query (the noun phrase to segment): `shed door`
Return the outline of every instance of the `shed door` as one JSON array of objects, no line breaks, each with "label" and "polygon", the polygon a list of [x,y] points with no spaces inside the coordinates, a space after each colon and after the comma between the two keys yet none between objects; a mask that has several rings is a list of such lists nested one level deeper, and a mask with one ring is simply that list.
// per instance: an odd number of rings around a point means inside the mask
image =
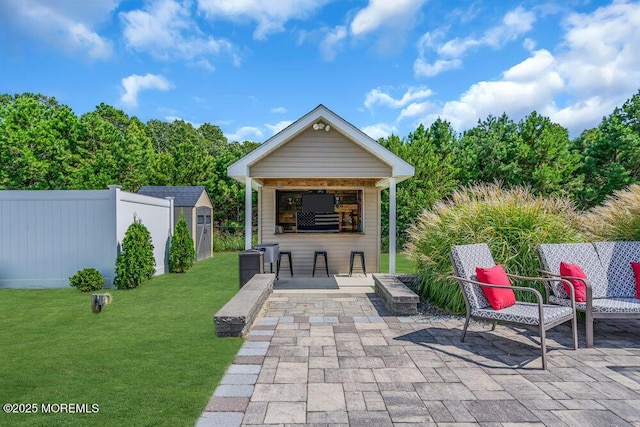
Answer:
[{"label": "shed door", "polygon": [[211,225],[211,209],[207,207],[198,207],[196,211],[197,215],[196,240],[197,259],[200,260],[210,257],[212,245],[211,234],[212,230]]}]

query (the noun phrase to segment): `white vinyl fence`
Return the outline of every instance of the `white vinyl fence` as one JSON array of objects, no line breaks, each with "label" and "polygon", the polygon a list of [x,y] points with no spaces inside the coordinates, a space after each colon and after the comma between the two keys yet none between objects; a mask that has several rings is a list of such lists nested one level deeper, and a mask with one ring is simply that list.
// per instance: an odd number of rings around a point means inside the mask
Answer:
[{"label": "white vinyl fence", "polygon": [[135,194],[122,191],[116,186],[110,186],[109,190],[100,190],[0,191],[0,288],[57,288],[69,286],[69,278],[82,268],[95,268],[104,276],[107,286],[111,285],[115,275],[115,261],[125,233],[136,215],[151,232],[157,274],[163,274],[168,268],[168,251],[172,230],[173,201]]}]

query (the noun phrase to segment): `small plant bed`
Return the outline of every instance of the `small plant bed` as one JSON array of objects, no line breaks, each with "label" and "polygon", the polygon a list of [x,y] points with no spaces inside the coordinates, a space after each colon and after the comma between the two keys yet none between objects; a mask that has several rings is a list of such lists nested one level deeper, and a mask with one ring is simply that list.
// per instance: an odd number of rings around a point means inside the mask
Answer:
[{"label": "small plant bed", "polygon": [[0,355],[0,400],[4,403],[54,404],[67,403],[98,405],[100,411],[87,414],[72,413],[0,414],[0,424],[16,426],[36,425],[165,426],[193,426],[200,415],[220,379],[242,345],[240,338],[216,338],[211,318],[238,290],[237,253],[214,253],[212,258],[199,262],[185,274],[167,274],[153,278],[139,288],[128,290],[110,290],[114,300],[99,314],[93,314],[90,305],[90,295],[71,288],[54,290],[0,290],[0,341],[2,348]]}]

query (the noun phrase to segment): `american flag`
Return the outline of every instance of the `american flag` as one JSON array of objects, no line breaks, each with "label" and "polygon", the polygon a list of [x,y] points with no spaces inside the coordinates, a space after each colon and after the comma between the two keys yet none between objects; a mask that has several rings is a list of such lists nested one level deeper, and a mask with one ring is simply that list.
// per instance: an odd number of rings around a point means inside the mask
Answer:
[{"label": "american flag", "polygon": [[305,212],[307,213],[299,212],[297,215],[297,231],[339,231],[339,214],[331,212],[331,213]]}]

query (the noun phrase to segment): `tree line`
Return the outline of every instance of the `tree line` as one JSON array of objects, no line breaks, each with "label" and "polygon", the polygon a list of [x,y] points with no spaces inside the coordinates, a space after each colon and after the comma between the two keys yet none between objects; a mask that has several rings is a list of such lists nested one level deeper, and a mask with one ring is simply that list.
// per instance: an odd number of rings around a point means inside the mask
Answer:
[{"label": "tree line", "polygon": [[[458,134],[447,120],[438,119],[429,126],[421,125],[404,139],[394,135],[378,140],[381,144],[415,166],[415,177],[399,184],[397,189],[398,225],[401,233],[406,232],[406,228],[424,209],[432,206],[436,201],[449,197],[455,188],[472,184],[499,182],[506,186],[527,186],[534,195],[569,197],[578,209],[586,210],[602,203],[606,197],[615,191],[640,182],[640,91],[604,118],[597,127],[583,131],[577,138],[570,139],[567,129],[534,111],[517,123],[505,114],[480,119],[475,127]],[[387,228],[386,213],[383,219],[383,228]],[[389,210],[383,205],[382,213]],[[384,205],[389,202],[383,197]]]},{"label": "tree line", "polygon": [[228,142],[218,126],[208,123],[196,127],[179,119],[171,123],[154,119],[145,123],[103,102],[92,111],[77,117],[68,106],[59,104],[55,98],[37,94],[26,93],[16,95],[0,94],[0,189],[106,189],[109,184],[120,184],[123,190],[135,192],[143,185],[205,185],[215,208],[215,218],[218,223],[241,222],[244,214],[244,187],[226,175],[226,167],[259,145],[252,142]]},{"label": "tree line", "polygon": [[[256,142],[229,142],[218,126],[208,123],[196,127],[182,120],[167,122],[153,119],[145,123],[103,102],[92,111],[77,117],[68,106],[57,103],[55,98],[37,94],[25,93],[16,95],[0,94],[0,189],[103,189],[110,184],[120,184],[125,191],[136,191],[143,185],[204,185],[212,198],[216,222],[222,224],[241,222],[244,215],[244,186],[226,175],[227,166],[257,147]],[[614,191],[640,181],[640,90],[593,128],[572,140],[565,128],[534,111],[517,123],[504,114],[479,120],[476,126],[461,133],[456,133],[448,121],[439,118],[429,126],[421,125],[405,138],[392,135],[377,142],[415,166],[415,177],[399,184],[397,189],[398,223],[401,234],[423,209],[448,196],[460,185],[499,182],[505,185],[525,185],[535,194],[568,196],[579,209],[587,209],[600,203]],[[387,227],[387,206],[383,206],[383,227]],[[383,196],[383,205],[389,201]]]}]

